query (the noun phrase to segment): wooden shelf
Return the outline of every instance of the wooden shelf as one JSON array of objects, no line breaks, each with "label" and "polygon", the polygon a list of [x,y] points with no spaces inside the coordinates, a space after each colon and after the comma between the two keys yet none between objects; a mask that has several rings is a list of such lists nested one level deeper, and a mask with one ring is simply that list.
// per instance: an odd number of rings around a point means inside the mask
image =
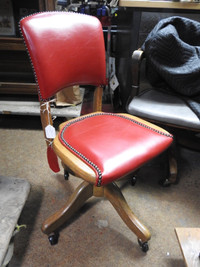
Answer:
[{"label": "wooden shelf", "polygon": [[35,83],[31,83],[9,82],[0,82],[0,94],[26,94],[37,95],[37,87]]},{"label": "wooden shelf", "polygon": [[[34,80],[30,77],[27,76],[28,71],[32,73],[31,66],[27,55],[25,46],[22,38],[15,36],[0,36],[0,43],[1,59],[0,57],[1,63],[0,65],[1,69],[0,94],[23,94],[27,95],[28,94],[33,95],[37,94],[37,88],[35,83],[32,83]],[[29,8],[29,10],[32,6],[36,9],[35,3],[38,1],[38,5],[37,10],[41,12],[44,11],[51,11],[55,10],[55,0],[35,0],[33,4],[29,3],[31,1],[22,0],[24,1],[15,1],[18,9],[19,7],[18,5],[23,4]],[[19,20],[20,18],[17,14],[14,20]],[[16,25],[19,21],[15,21]],[[24,56],[26,54],[27,58]]]},{"label": "wooden shelf", "polygon": [[22,38],[10,37],[0,37],[0,50],[13,51],[13,50],[18,51],[24,51],[26,50]]},{"label": "wooden shelf", "polygon": [[[38,100],[34,101],[29,101],[25,100],[24,101],[22,96],[21,100],[0,100],[0,114],[25,115],[29,115],[40,116],[40,104]],[[83,102],[85,89],[84,88],[80,88],[81,98],[81,103],[77,105],[73,105],[60,107],[56,107],[58,106],[51,107],[51,112],[52,116],[63,117],[70,119],[73,118],[78,117],[80,116]]]},{"label": "wooden shelf", "polygon": [[124,7],[150,8],[154,8],[169,9],[175,9],[192,10],[200,10],[200,3],[190,2],[182,2],[164,1],[155,1],[133,0],[120,0],[119,2],[119,6]]}]

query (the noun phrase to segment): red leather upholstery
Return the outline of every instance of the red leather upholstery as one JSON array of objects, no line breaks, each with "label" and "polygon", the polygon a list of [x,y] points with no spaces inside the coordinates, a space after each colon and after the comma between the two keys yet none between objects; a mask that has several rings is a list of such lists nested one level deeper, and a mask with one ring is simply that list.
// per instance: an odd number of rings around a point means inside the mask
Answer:
[{"label": "red leather upholstery", "polygon": [[39,90],[39,96],[41,101],[52,96],[61,89],[73,85],[102,85],[106,83],[105,49],[101,24],[97,18],[90,16],[67,12],[45,12],[29,16],[20,21],[21,32],[22,32],[34,69]]},{"label": "red leather upholstery", "polygon": [[77,119],[67,123],[60,133],[59,138],[62,144],[73,152],[92,168],[96,173],[97,176],[96,185],[105,185],[135,170],[145,163],[159,154],[169,147],[173,140],[172,135],[160,132],[146,125],[122,115],[118,114],[100,113],[94,113],[89,115],[81,117]]}]

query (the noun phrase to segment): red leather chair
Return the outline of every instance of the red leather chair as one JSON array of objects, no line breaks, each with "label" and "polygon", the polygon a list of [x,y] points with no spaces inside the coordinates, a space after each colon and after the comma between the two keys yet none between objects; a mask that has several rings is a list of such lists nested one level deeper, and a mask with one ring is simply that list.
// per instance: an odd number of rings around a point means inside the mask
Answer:
[{"label": "red leather chair", "polygon": [[[84,180],[62,208],[51,216],[43,223],[42,231],[49,236],[51,244],[57,243],[56,233],[61,225],[67,220],[92,196],[107,198],[127,225],[136,235],[143,251],[147,251],[150,232],[136,217],[129,207],[115,181],[134,171],[169,147],[173,139],[169,133],[161,128],[139,118],[127,114],[101,113],[101,99],[103,87],[106,83],[105,51],[103,34],[101,25],[98,19],[92,16],[63,12],[45,12],[32,15],[21,20],[20,25],[21,30],[32,64],[38,88],[38,93],[41,106],[41,119],[48,147],[48,158],[50,166],[54,171],[59,171],[57,155],[61,160],[65,169],[74,175]],[[54,137],[51,124],[49,100],[58,91],[71,85],[91,85],[96,86],[94,97],[94,112],[68,121],[61,125],[59,133]]]}]

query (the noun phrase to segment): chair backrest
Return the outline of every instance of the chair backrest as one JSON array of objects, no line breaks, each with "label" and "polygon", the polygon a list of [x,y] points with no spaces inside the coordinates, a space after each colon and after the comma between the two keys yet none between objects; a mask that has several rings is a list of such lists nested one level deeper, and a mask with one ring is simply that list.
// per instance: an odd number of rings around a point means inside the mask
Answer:
[{"label": "chair backrest", "polygon": [[20,21],[20,27],[33,67],[38,88],[38,92],[40,101],[44,101],[51,97],[57,92],[62,89],[74,85],[92,85],[97,86],[106,84],[106,71],[105,50],[103,33],[101,24],[99,20],[92,16],[68,12],[45,12],[34,14],[25,18]]}]

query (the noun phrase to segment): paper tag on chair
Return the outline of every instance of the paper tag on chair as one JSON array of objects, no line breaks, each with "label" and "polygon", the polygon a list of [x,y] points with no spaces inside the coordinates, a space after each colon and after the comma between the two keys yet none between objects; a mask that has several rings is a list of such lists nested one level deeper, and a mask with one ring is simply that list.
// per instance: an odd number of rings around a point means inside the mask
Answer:
[{"label": "paper tag on chair", "polygon": [[112,90],[113,92],[119,85],[119,83],[117,78],[116,75],[113,75],[113,76],[110,81],[110,87]]},{"label": "paper tag on chair", "polygon": [[55,128],[51,125],[50,124],[45,127],[45,132],[46,138],[53,139],[56,137],[56,133]]}]

